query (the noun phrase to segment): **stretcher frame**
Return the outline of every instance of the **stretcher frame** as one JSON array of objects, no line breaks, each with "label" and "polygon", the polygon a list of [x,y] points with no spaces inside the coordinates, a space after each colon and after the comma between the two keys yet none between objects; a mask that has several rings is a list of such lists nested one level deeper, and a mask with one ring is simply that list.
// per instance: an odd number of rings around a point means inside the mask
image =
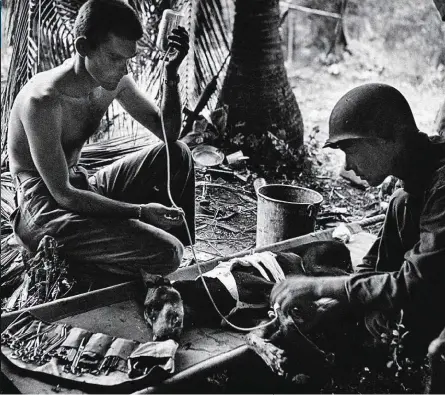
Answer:
[{"label": "stretcher frame", "polygon": [[[96,310],[135,299],[140,288],[137,281],[132,281],[58,300],[11,313],[2,314],[1,323],[2,332],[22,311],[29,311],[38,318],[49,321],[62,321],[77,318]],[[148,383],[145,387],[137,389],[137,393],[148,393],[165,392],[169,387],[180,384],[191,378],[208,373],[212,370],[246,355],[249,351],[248,347],[244,344],[244,334],[230,331],[228,329],[200,328],[204,331],[208,330],[211,337],[220,338],[221,343],[228,344],[229,348],[215,355],[197,359],[194,364],[193,358],[184,365],[179,364],[179,370],[161,383]],[[2,363],[2,375],[6,376],[22,393],[33,392],[48,393],[55,392],[55,384],[49,384],[32,377],[24,377],[12,367],[6,363]],[[350,250],[353,264],[362,258],[376,237],[362,230],[362,226],[377,221],[375,220],[346,224],[353,237],[351,242],[347,244]],[[261,252],[266,251],[277,252],[286,250],[315,241],[331,240],[333,229],[329,229],[312,233],[254,249],[250,252]],[[195,279],[199,273],[198,268],[195,265],[181,268],[168,276],[170,280],[178,280]],[[246,255],[246,252],[233,254],[229,256],[216,258],[201,264],[201,271],[206,272],[212,269],[221,261]],[[84,389],[68,388],[63,387],[59,389],[65,393],[84,393]],[[196,340],[199,344],[205,337]]]}]

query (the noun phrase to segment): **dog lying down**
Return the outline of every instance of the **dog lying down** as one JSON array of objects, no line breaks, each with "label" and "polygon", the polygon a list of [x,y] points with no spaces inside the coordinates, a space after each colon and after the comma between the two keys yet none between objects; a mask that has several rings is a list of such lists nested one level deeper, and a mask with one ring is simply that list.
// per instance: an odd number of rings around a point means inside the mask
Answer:
[{"label": "dog lying down", "polygon": [[[263,321],[270,310],[269,297],[274,284],[289,275],[301,275],[322,276],[343,275],[352,271],[349,249],[342,243],[337,241],[317,241],[294,248],[290,251],[277,253],[259,253],[221,263],[214,269],[203,275],[211,294],[221,313],[236,325],[251,327]],[[222,319],[215,310],[200,278],[193,280],[177,281],[172,284],[160,276],[142,273],[147,292],[144,304],[144,317],[153,332],[153,341],[172,339],[179,341],[184,325],[219,325]],[[253,350],[279,375],[284,375],[287,365],[296,367],[300,364],[291,363],[294,356],[307,355],[306,359],[315,370],[326,364],[326,355],[304,335],[323,327],[325,323],[319,322],[320,312],[335,305],[335,300],[324,298],[311,305],[298,306],[287,317],[278,309],[278,320],[270,326],[249,333],[246,337],[247,344]],[[306,363],[305,367],[309,374],[312,368]]]}]

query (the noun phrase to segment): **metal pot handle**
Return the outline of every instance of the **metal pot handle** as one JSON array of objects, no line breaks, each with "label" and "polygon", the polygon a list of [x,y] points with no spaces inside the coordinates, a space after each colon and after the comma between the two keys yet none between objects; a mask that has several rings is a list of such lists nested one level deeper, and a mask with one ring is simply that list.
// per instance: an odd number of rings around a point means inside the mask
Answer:
[{"label": "metal pot handle", "polygon": [[253,184],[254,184],[255,193],[258,195],[258,191],[261,187],[266,185],[266,182],[264,178],[258,178],[256,179],[255,179]]},{"label": "metal pot handle", "polygon": [[315,206],[313,204],[309,204],[307,208],[307,213],[309,217],[312,217],[314,214],[315,210]]}]

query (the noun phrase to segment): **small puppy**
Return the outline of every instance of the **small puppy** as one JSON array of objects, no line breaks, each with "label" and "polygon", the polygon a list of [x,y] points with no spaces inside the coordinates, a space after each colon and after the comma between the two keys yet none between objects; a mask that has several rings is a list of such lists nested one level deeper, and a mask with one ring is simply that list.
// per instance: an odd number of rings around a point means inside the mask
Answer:
[{"label": "small puppy", "polygon": [[184,308],[182,299],[180,293],[170,284],[169,280],[159,275],[153,275],[141,270],[142,278],[147,292],[144,303],[144,317],[147,323],[152,330],[153,337],[152,338],[153,341],[163,341],[168,339],[172,339],[178,342],[182,332],[184,323]]},{"label": "small puppy", "polygon": [[[176,281],[173,285],[166,279],[161,276],[149,274],[141,270],[142,277],[147,292],[144,304],[144,318],[153,331],[153,340],[179,339],[184,326],[184,311],[186,318],[186,324],[195,324],[218,325],[221,321],[210,300],[200,278],[193,280]],[[324,241],[312,243],[295,248],[289,253],[277,253],[277,259],[285,275],[296,274],[304,274],[319,275],[328,271],[330,275],[337,274],[343,274],[350,269],[350,260],[349,251],[342,243],[335,241]],[[241,310],[229,319],[240,325],[252,325],[252,321],[256,322],[268,311],[269,295],[275,283],[260,277],[254,267],[238,267],[233,270],[233,274],[244,302],[260,306],[264,304],[265,308]],[[235,306],[235,301],[227,290],[217,278],[205,278],[206,284],[218,307],[224,316],[229,314]],[[337,263],[333,266],[327,266],[333,261]]]}]

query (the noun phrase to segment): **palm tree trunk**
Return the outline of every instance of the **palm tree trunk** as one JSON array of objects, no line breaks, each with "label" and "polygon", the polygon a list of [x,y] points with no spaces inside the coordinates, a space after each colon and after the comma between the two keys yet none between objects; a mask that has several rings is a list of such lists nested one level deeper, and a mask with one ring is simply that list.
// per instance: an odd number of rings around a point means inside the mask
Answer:
[{"label": "palm tree trunk", "polygon": [[298,105],[287,78],[278,27],[280,20],[279,0],[236,0],[231,58],[219,98],[219,106],[228,105],[228,117],[225,143],[243,149],[244,153],[250,156],[253,163],[263,164],[267,161],[275,161],[286,158],[290,153],[294,156],[301,156],[300,149],[303,143],[303,123]]}]

